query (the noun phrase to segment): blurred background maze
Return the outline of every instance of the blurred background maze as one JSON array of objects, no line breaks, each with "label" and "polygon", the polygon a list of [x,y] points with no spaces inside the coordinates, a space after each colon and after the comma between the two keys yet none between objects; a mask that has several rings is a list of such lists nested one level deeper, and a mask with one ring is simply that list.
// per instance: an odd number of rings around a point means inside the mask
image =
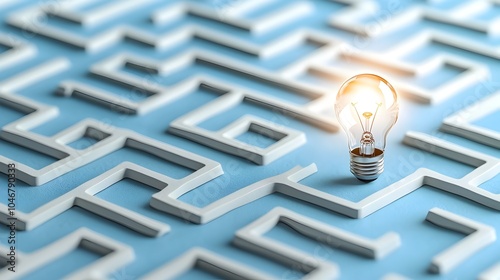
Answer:
[{"label": "blurred background maze", "polygon": [[[500,159],[500,2],[496,0],[460,1],[251,0],[119,1],[76,0],[4,1],[0,2],[0,183],[0,222],[8,226],[7,165],[16,163],[17,273],[6,270],[9,227],[0,227],[0,279],[240,279],[500,279]],[[334,98],[343,80],[364,71],[380,75],[392,82],[400,95],[400,116],[387,141],[384,175],[370,184],[360,183],[350,174],[347,141],[333,113]]]}]

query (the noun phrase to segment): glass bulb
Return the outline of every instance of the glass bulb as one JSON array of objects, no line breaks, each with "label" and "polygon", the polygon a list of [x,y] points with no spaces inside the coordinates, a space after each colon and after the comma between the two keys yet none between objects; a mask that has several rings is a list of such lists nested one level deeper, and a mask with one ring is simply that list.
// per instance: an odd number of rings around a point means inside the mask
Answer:
[{"label": "glass bulb", "polygon": [[373,74],[361,74],[348,79],[341,87],[336,97],[335,110],[337,118],[348,138],[348,143],[351,159],[351,172],[359,179],[365,181],[375,180],[383,172],[384,164],[383,158],[386,142],[386,138],[389,131],[395,123],[398,117],[399,106],[397,100],[397,93],[391,84],[381,77]]}]

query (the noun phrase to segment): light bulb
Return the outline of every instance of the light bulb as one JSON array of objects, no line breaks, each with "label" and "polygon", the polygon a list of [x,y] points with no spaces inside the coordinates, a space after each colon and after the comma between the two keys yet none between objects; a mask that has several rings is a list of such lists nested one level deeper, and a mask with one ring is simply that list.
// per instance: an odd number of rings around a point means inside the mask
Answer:
[{"label": "light bulb", "polygon": [[338,120],[347,135],[350,154],[350,169],[356,178],[365,181],[371,181],[377,179],[384,169],[384,153],[387,134],[397,120],[399,108],[396,91],[391,84],[381,77],[373,74],[361,74],[348,79],[341,87],[336,97],[335,110]]}]

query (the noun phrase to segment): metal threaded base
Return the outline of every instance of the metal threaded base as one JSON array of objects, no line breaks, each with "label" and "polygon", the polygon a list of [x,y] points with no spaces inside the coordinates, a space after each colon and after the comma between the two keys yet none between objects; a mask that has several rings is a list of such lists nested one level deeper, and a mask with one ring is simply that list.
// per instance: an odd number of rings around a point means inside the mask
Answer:
[{"label": "metal threaded base", "polygon": [[358,179],[364,181],[372,181],[377,179],[380,174],[384,171],[384,155],[382,150],[376,148],[373,156],[362,156],[359,152],[359,147],[350,152],[350,169],[352,174]]}]

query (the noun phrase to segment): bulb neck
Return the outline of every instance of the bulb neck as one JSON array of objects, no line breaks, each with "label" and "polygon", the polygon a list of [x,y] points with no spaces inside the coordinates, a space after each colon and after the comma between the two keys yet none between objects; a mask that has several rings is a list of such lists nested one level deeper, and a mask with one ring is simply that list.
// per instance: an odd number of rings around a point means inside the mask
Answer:
[{"label": "bulb neck", "polygon": [[369,156],[365,156],[361,155],[359,148],[354,148],[350,153],[350,169],[352,174],[358,179],[364,181],[372,181],[377,179],[380,174],[384,171],[384,152],[376,147],[373,155]]}]

